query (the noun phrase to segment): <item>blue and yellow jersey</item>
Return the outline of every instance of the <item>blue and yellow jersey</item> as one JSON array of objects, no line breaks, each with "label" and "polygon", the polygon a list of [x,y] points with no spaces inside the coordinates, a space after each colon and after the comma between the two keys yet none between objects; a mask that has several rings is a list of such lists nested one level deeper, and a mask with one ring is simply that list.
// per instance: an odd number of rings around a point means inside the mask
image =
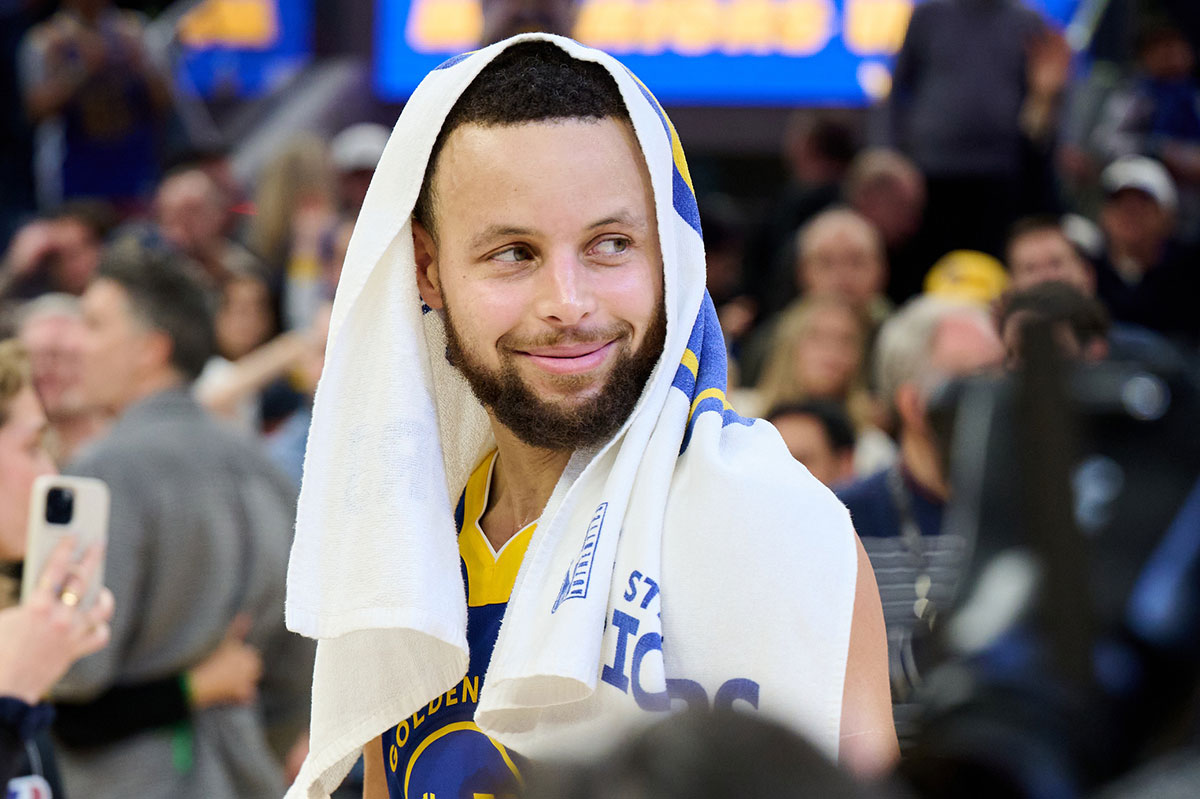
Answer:
[{"label": "blue and yellow jersey", "polygon": [[510,594],[536,524],[527,525],[496,552],[478,525],[488,504],[496,453],[487,456],[469,477],[456,513],[463,578],[467,588],[469,668],[463,681],[383,734],[382,745],[389,795],[393,799],[493,799],[516,795],[520,783],[519,758],[481,732],[473,720],[480,692]]}]

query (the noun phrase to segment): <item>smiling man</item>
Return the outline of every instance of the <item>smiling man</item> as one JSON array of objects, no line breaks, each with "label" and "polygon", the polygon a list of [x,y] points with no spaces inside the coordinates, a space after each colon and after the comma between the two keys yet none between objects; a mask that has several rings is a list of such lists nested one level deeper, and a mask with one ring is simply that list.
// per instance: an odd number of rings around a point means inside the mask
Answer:
[{"label": "smiling man", "polygon": [[318,640],[311,753],[290,796],[326,796],[365,743],[366,797],[506,795],[517,790],[524,760],[593,750],[639,722],[679,707],[735,707],[779,717],[860,774],[879,774],[895,760],[882,617],[875,581],[843,507],[795,461],[770,425],[738,416],[724,400],[725,351],[705,282],[698,215],[681,147],[656,100],[612,58],[557,37],[520,37],[453,60],[429,75],[405,108],[364,205],[335,302],[326,370],[318,388],[289,577],[288,625]]}]

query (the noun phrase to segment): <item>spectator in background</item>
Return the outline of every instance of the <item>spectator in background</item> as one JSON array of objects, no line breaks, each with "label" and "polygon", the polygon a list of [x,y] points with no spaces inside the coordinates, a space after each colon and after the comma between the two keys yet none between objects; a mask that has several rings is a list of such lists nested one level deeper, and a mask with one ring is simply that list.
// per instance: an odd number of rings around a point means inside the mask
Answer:
[{"label": "spectator in background", "polygon": [[0,341],[0,643],[0,789],[9,797],[49,797],[62,795],[46,732],[53,715],[43,699],[73,661],[106,645],[109,639],[108,621],[113,611],[112,595],[107,590],[90,610],[60,601],[61,591],[68,587],[68,574],[75,572],[69,586],[77,591],[88,584],[104,558],[99,548],[91,552],[83,565],[73,563],[72,542],[67,538],[52,554],[35,593],[26,604],[15,606],[20,589],[20,565],[25,556],[27,523],[34,480],[56,470],[41,443],[47,423],[32,389],[29,363],[17,341]]},{"label": "spectator in background", "polygon": [[1051,281],[1067,283],[1090,297],[1095,294],[1096,280],[1094,269],[1068,238],[1058,217],[1050,216],[1035,216],[1021,219],[1012,227],[1006,247],[1006,263],[1014,290],[1021,291],[1041,283]]},{"label": "spectator in background", "polygon": [[38,125],[39,194],[43,207],[68,199],[86,197],[107,199],[126,209],[134,209],[148,198],[158,177],[158,133],[171,101],[169,86],[146,52],[142,19],[131,13],[119,10],[111,0],[63,0],[61,9],[49,19],[31,29],[22,45],[21,61],[25,106],[30,119]]},{"label": "spectator in background", "polygon": [[154,203],[159,233],[166,243],[193,261],[204,273],[213,287],[218,289],[235,273],[243,274],[258,267],[258,262],[250,252],[227,236],[231,221],[230,199],[215,180],[200,168],[186,168],[166,176],[156,192]]},{"label": "spectator in background", "polygon": [[352,222],[358,215],[375,170],[390,136],[390,129],[375,123],[359,123],[345,128],[330,141],[330,157],[337,174],[340,206],[343,217]]},{"label": "spectator in background", "polygon": [[304,330],[310,326],[321,303],[328,292],[326,271],[329,267],[338,225],[336,175],[324,142],[315,136],[303,135],[294,138],[262,171],[255,197],[257,212],[251,236],[253,249],[266,263],[273,276],[278,276],[282,290],[281,317],[286,330]]},{"label": "spectator in background", "polygon": [[[877,230],[857,212],[843,208],[834,208],[818,214],[796,234],[796,260],[793,266],[793,283],[790,296],[832,295],[842,298],[869,324],[868,341],[873,337],[874,329],[888,313],[890,306],[882,292],[888,276],[882,240]],[[775,331],[781,322],[776,318],[757,328],[741,354],[739,364],[743,385],[761,382],[769,354],[778,339]]]},{"label": "spectator in background", "polygon": [[271,339],[277,331],[269,287],[265,277],[253,271],[232,274],[224,283],[214,325],[217,351],[220,356],[232,362],[244,357]]},{"label": "spectator in background", "polygon": [[[1006,250],[1013,291],[1023,292],[1046,282],[1055,282],[1069,285],[1088,298],[1096,298],[1096,270],[1069,239],[1061,221],[1055,217],[1030,217],[1018,221],[1011,232]],[[1147,362],[1174,361],[1179,355],[1166,339],[1139,325],[1117,321],[1109,321],[1106,339],[1109,356],[1118,359],[1129,359]]]},{"label": "spectator in background", "polygon": [[1189,42],[1180,30],[1169,26],[1160,25],[1146,29],[1139,38],[1137,52],[1137,71],[1123,89],[1113,92],[1107,101],[1094,134],[1096,149],[1110,159],[1136,154],[1153,157],[1165,164],[1180,184],[1184,219],[1190,226],[1183,237],[1193,242],[1200,233],[1200,219],[1194,219],[1200,212],[1200,87],[1194,78],[1195,55]]},{"label": "spectator in background", "polygon": [[842,488],[836,493],[849,509],[857,531],[872,562],[880,587],[888,638],[889,658],[897,732],[902,742],[913,733],[917,708],[910,699],[917,676],[910,673],[910,644],[920,625],[928,625],[937,609],[946,607],[962,563],[964,543],[959,537],[943,529],[943,515],[950,490],[947,460],[948,442],[938,440],[928,416],[928,402],[939,381],[997,366],[1003,361],[1005,350],[986,311],[976,306],[957,304],[933,297],[919,297],[910,301],[885,323],[879,335],[876,362],[878,392],[896,421],[900,450],[898,463]]},{"label": "spectator in background", "polygon": [[1000,256],[1007,227],[1021,214],[1027,190],[1040,181],[1026,179],[1031,139],[1044,137],[1054,127],[1054,110],[1068,74],[1071,52],[1059,35],[1049,32],[1037,13],[1018,0],[932,0],[915,6],[902,46],[896,58],[888,110],[887,141],[913,158],[928,180],[929,204],[927,212],[938,255],[957,249],[974,249]]},{"label": "spectator in background", "polygon": [[891,307],[883,292],[888,272],[884,242],[878,230],[865,217],[850,209],[836,208],[822,213],[809,222],[797,235],[797,259],[795,265],[795,283],[803,295],[837,295],[847,302],[874,328],[888,316]]},{"label": "spectator in background", "polygon": [[81,447],[103,433],[107,426],[106,417],[85,401],[81,383],[83,360],[84,327],[78,298],[63,294],[48,294],[31,301],[20,309],[18,335],[30,357],[33,384],[49,424],[49,436],[46,444],[55,462],[60,465],[69,462]]},{"label": "spectator in background", "polygon": [[1175,238],[1178,198],[1174,183],[1160,162],[1139,155],[1119,159],[1104,170],[1100,179],[1105,195],[1100,217],[1106,251],[1096,264],[1097,293],[1116,320],[1140,325],[1193,346],[1200,338],[1200,314],[1196,314],[1196,298],[1200,296],[1200,269],[1196,268],[1197,254],[1194,248],[1183,245]]},{"label": "spectator in background", "polygon": [[858,439],[855,455],[856,471],[871,471],[894,458],[894,448],[887,436],[876,427],[874,404],[864,384],[867,332],[861,317],[850,304],[837,295],[819,294],[796,302],[780,316],[762,379],[754,396],[738,401],[752,413],[766,412],[775,407],[810,400],[823,400],[835,404],[852,420]]},{"label": "spectator in background", "polygon": [[880,232],[886,252],[886,260],[890,267],[887,293],[892,302],[902,302],[920,291],[921,281],[929,267],[940,253],[932,252],[921,234],[926,202],[926,189],[924,177],[914,163],[899,152],[882,148],[875,148],[862,153],[853,161],[845,178],[844,195],[846,203],[865,218]]},{"label": "spectator in background", "polygon": [[1071,361],[1096,362],[1105,359],[1109,352],[1108,336],[1110,323],[1107,312],[1099,301],[1067,283],[1047,281],[1010,293],[1003,298],[997,314],[997,327],[1006,349],[1006,366],[1010,369],[1017,369],[1025,359],[1024,331],[1032,322],[1042,322],[1048,325],[1063,359]]},{"label": "spectator in background", "polygon": [[[121,683],[175,674],[190,668],[221,644],[239,613],[251,618],[244,639],[262,653],[263,674],[257,697],[246,704],[225,704],[191,711],[184,726],[164,726],[115,744],[61,747],[60,760],[68,792],[88,797],[277,796],[284,790],[283,762],[293,745],[302,746],[313,652],[308,642],[285,631],[282,616],[285,572],[296,492],[253,445],[218,427],[191,399],[187,387],[203,367],[212,349],[211,318],[204,289],[167,257],[134,247],[111,251],[82,301],[86,325],[84,383],[88,401],[117,415],[112,431],[70,465],[71,472],[105,479],[112,492],[110,552],[106,572],[120,611],[112,618],[113,647],[74,666],[58,690],[62,701],[87,701]],[[184,761],[172,756],[181,750],[190,754]]]},{"label": "spectator in background", "polygon": [[861,420],[869,414],[869,403],[862,380],[867,334],[860,316],[848,302],[839,296],[826,294],[799,300],[780,316],[766,365],[758,387],[758,407],[752,412],[764,412],[776,406],[814,398],[829,400],[843,406],[853,418]]},{"label": "spectator in background", "polygon": [[764,319],[782,309],[795,294],[792,276],[795,257],[795,232],[817,214],[840,201],[842,182],[859,146],[859,137],[850,117],[836,110],[801,109],[793,112],[784,131],[783,158],[788,169],[787,183],[766,213],[763,223],[750,242],[746,255],[748,292],[755,302],[760,318]]},{"label": "spectator in background", "polygon": [[245,386],[238,376],[237,362],[249,356],[272,339],[278,330],[274,306],[266,278],[253,271],[231,273],[220,287],[218,304],[214,320],[215,351],[194,383],[193,394],[200,404],[218,416],[228,420],[249,437],[257,436],[262,427],[261,392],[265,385]]},{"label": "spectator in background", "polygon": [[0,283],[0,294],[8,298],[27,299],[48,292],[61,292],[76,295],[82,294],[95,273],[105,241],[112,228],[113,217],[110,207],[100,202],[80,201],[68,204],[40,219],[30,222],[17,232],[5,257]]},{"label": "spectator in background", "polygon": [[853,424],[843,408],[835,403],[817,400],[803,402],[780,406],[770,411],[764,418],[776,427],[792,455],[826,486],[832,487],[850,480],[854,475],[854,457],[856,438]]}]

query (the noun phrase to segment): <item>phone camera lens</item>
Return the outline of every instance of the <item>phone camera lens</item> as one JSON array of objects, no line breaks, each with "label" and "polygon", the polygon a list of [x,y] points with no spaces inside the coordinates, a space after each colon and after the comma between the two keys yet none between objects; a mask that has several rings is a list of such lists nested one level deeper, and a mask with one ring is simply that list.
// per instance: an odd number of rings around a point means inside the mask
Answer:
[{"label": "phone camera lens", "polygon": [[46,505],[45,519],[49,524],[65,525],[70,523],[73,517],[74,496],[71,489],[60,487],[53,487],[48,491]]}]

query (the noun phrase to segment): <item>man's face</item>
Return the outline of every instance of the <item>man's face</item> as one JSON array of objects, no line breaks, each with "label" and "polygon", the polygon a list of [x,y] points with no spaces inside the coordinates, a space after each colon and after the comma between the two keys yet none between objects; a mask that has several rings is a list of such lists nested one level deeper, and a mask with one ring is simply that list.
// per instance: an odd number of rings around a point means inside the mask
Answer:
[{"label": "man's face", "polygon": [[102,245],[96,238],[87,225],[76,219],[66,217],[53,221],[53,234],[57,261],[54,271],[54,277],[59,289],[67,293],[78,295],[83,292],[92,278],[100,262]]},{"label": "man's face", "polygon": [[809,396],[844,399],[862,364],[863,350],[863,330],[856,314],[846,306],[830,304],[814,308],[807,326],[796,346],[796,361],[794,365],[800,383]]},{"label": "man's face", "polygon": [[811,415],[800,413],[790,413],[776,418],[772,422],[779,432],[793,457],[807,468],[824,485],[833,486],[848,479],[853,474],[852,453],[836,453],[822,424]]},{"label": "man's face", "polygon": [[1043,283],[1053,281],[1068,283],[1090,297],[1094,294],[1094,278],[1091,270],[1064,235],[1054,229],[1032,231],[1015,239],[1008,248],[1009,268],[1014,289],[1021,290]]},{"label": "man's face", "polygon": [[12,562],[24,559],[27,520],[33,482],[37,477],[56,472],[53,463],[44,445],[47,423],[33,389],[26,386],[10,401],[7,421],[0,429],[0,560]]},{"label": "man's face", "polygon": [[932,371],[944,378],[957,378],[979,373],[999,366],[1003,361],[1005,353],[1003,344],[993,326],[984,319],[971,315],[950,315],[941,322],[935,335],[930,360]]},{"label": "man's face", "polygon": [[219,351],[228,359],[235,360],[249,353],[268,339],[272,331],[272,312],[270,292],[266,284],[256,278],[236,277],[226,282],[223,292],[222,302],[215,319],[215,333]]},{"label": "man's face", "polygon": [[1106,200],[1101,210],[1100,220],[1104,232],[1112,244],[1120,248],[1149,249],[1162,246],[1171,235],[1173,225],[1172,214],[1160,206],[1152,196],[1138,189],[1129,188],[1116,192]]},{"label": "man's face", "polygon": [[857,309],[864,310],[882,289],[885,278],[885,268],[881,255],[867,235],[857,226],[840,225],[829,228],[809,243],[806,252],[802,254],[799,273],[799,284],[802,289],[815,295],[832,294],[843,298]]},{"label": "man's face", "polygon": [[632,410],[661,351],[665,332],[661,253],[649,174],[630,125],[613,119],[553,121],[501,127],[461,126],[447,138],[433,181],[436,241],[419,225],[415,231],[421,295],[430,306],[445,309],[451,357],[494,418],[528,444],[549,449],[571,449],[599,443],[614,434]]},{"label": "man's face", "polygon": [[874,224],[889,247],[899,246],[912,237],[919,229],[923,218],[926,199],[923,183],[896,176],[890,179],[878,181],[876,185],[855,200],[855,208]]},{"label": "man's face", "polygon": [[20,339],[28,351],[32,368],[34,388],[48,417],[55,422],[77,416],[89,410],[82,391],[83,344],[86,333],[82,319],[65,314],[36,316],[22,325]]},{"label": "man's face", "polygon": [[92,407],[118,413],[127,405],[142,374],[141,364],[144,359],[148,330],[134,317],[126,291],[118,283],[100,278],[90,286],[82,299],[84,325],[83,350],[84,357],[82,387],[85,401]]},{"label": "man's face", "polygon": [[223,242],[223,232],[226,216],[220,191],[211,179],[198,169],[174,176],[167,180],[160,189],[156,202],[156,207],[159,225],[162,235],[170,244],[188,255],[197,256],[205,254]]}]

